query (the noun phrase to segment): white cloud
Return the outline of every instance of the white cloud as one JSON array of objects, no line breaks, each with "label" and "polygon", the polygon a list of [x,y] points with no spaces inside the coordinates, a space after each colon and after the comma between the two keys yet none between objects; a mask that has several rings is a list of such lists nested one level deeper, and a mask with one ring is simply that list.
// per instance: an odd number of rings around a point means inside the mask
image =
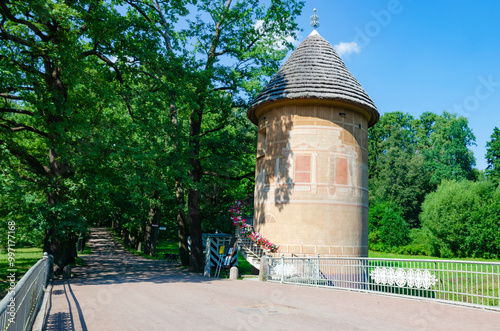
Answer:
[{"label": "white cloud", "polygon": [[[258,31],[262,33],[264,32],[264,20],[257,20],[255,24],[254,23],[254,28]],[[295,39],[292,35],[285,37],[286,42],[290,43],[296,47],[300,44],[300,41]],[[282,50],[286,48],[284,43],[283,42],[279,42],[275,44],[273,48],[277,50]],[[300,31],[296,31],[297,35]]]},{"label": "white cloud", "polygon": [[[300,40],[295,39],[293,36],[289,36],[286,38],[287,42],[289,42],[296,47],[300,44]],[[296,31],[297,35],[299,32],[300,31]]]},{"label": "white cloud", "polygon": [[263,27],[264,20],[257,20],[255,24],[254,23],[254,28],[259,31],[260,31],[264,28]]},{"label": "white cloud", "polygon": [[345,55],[349,55],[355,53],[360,53],[361,49],[357,44],[357,43],[353,41],[348,43],[344,42],[340,42],[339,44],[333,46],[339,55],[339,56],[343,57]]}]

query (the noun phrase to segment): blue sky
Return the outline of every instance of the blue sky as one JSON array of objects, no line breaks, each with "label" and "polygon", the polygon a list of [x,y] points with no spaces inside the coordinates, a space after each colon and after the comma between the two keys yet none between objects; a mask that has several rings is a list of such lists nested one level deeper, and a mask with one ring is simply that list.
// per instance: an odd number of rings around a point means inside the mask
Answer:
[{"label": "blue sky", "polygon": [[495,126],[500,127],[500,39],[497,35],[500,31],[500,1],[401,0],[307,0],[298,24],[303,30],[299,35],[301,42],[314,30],[310,25],[310,17],[316,7],[320,25],[317,30],[324,38],[342,52],[341,56],[349,69],[373,100],[381,114],[394,111],[407,112],[417,117],[426,110],[441,114],[444,110],[467,117],[476,139],[477,146],[472,147],[478,169],[485,169],[487,165],[485,159],[486,147]]}]

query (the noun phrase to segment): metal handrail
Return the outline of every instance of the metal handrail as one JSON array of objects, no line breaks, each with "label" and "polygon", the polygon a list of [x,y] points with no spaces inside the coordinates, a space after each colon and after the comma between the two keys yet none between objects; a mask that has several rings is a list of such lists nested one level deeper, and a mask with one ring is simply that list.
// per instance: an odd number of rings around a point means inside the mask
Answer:
[{"label": "metal handrail", "polygon": [[43,258],[38,261],[34,266],[32,266],[15,286],[13,290],[10,290],[0,303],[0,330],[5,331],[18,331],[30,330],[32,326],[41,302],[48,281],[49,269],[49,260],[48,256],[45,252]]},{"label": "metal handrail", "polygon": [[318,286],[367,292],[375,292],[381,294],[408,296],[424,299],[485,308],[496,310],[500,310],[500,262],[465,261],[422,259],[398,259],[354,257],[322,257],[318,256],[300,257],[282,257],[267,257],[265,261],[265,279],[278,282],[303,285]]}]

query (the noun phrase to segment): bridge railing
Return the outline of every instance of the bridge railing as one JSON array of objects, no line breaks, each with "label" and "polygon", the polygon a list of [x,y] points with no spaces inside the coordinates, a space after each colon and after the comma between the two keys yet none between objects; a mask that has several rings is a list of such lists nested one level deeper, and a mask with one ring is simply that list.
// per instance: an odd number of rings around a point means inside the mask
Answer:
[{"label": "bridge railing", "polygon": [[35,317],[43,296],[44,290],[47,285],[49,266],[49,258],[45,253],[43,258],[33,265],[29,270],[19,281],[14,288],[9,290],[8,294],[4,297],[0,303],[0,330],[5,331],[12,331],[31,330]]},{"label": "bridge railing", "polygon": [[355,257],[322,257],[318,256],[308,257],[267,257],[262,263],[265,278],[270,281],[293,284],[328,287],[393,295],[418,297],[426,299],[500,310],[500,263],[467,261],[365,258]]}]

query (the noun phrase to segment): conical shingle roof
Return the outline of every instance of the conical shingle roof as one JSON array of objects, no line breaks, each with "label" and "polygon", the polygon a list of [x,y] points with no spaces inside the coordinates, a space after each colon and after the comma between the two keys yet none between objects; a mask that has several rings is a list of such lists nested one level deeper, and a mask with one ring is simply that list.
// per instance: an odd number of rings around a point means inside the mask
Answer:
[{"label": "conical shingle roof", "polygon": [[322,37],[315,30],[310,36],[301,43],[282,67],[255,99],[247,114],[250,120],[256,124],[258,120],[255,115],[256,109],[265,104],[279,100],[292,99],[317,99],[342,101],[362,108],[370,113],[369,126],[375,125],[379,118],[379,114],[375,105],[359,83],[349,71],[331,44]]}]

